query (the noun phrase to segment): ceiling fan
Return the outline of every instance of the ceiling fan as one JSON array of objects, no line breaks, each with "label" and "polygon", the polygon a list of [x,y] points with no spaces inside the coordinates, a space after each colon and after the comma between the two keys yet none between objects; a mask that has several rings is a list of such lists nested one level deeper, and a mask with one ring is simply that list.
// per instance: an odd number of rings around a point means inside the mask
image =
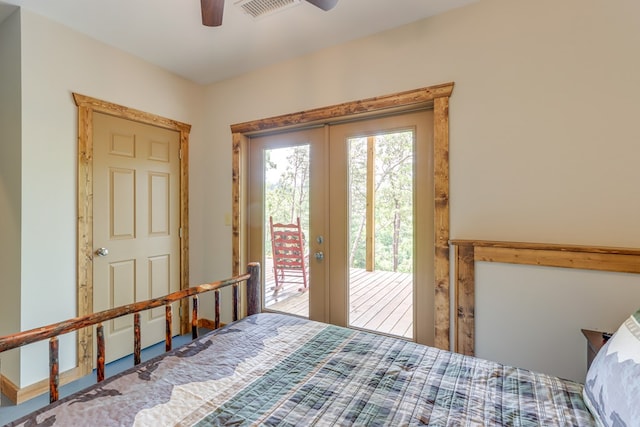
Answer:
[{"label": "ceiling fan", "polygon": [[[202,25],[213,27],[220,26],[222,22],[224,6],[224,0],[201,0]],[[325,11],[332,9],[336,5],[338,0],[304,0]],[[282,3],[282,1],[280,0],[272,3]]]}]

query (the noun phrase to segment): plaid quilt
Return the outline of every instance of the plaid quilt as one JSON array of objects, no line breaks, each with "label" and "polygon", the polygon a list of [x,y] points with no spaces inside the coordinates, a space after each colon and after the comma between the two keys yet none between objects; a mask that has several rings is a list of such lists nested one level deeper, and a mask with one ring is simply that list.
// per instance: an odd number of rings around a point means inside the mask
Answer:
[{"label": "plaid quilt", "polygon": [[595,424],[582,399],[582,385],[550,376],[436,349],[401,340],[282,315],[264,313],[232,324],[158,358],[153,359],[80,393],[68,397],[11,425],[172,426],[303,426],[307,425],[330,426],[370,425],[383,426],[590,426]]}]

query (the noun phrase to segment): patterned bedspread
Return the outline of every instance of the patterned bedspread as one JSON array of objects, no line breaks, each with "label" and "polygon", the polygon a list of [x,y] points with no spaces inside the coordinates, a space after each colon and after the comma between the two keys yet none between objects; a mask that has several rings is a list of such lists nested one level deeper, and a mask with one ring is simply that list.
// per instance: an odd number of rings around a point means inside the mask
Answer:
[{"label": "patterned bedspread", "polygon": [[68,397],[11,425],[110,426],[185,426],[262,425],[267,426],[340,425],[406,426],[411,425],[447,426],[589,426],[595,424],[581,397],[582,385],[553,377],[394,339],[277,314],[259,314],[235,323],[164,355],[144,363],[89,389]]}]

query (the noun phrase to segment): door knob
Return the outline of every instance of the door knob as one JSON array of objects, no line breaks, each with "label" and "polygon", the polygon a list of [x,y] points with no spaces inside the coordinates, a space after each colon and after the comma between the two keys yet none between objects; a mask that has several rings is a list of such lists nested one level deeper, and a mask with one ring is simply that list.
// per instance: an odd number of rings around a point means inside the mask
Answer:
[{"label": "door knob", "polygon": [[324,256],[323,252],[321,251],[319,251],[314,254],[314,255],[317,260],[323,260]]},{"label": "door knob", "polygon": [[107,248],[101,247],[95,251],[95,254],[102,257],[107,256],[109,252]]}]

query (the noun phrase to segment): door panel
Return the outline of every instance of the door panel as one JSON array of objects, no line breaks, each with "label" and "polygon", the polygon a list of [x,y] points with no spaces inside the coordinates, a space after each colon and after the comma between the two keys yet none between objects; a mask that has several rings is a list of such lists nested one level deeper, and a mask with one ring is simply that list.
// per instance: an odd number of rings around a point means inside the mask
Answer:
[{"label": "door panel", "polygon": [[[112,300],[111,306],[121,306],[135,301],[135,260],[124,260],[119,262],[114,262],[109,265],[110,272],[109,279],[108,295]],[[112,320],[111,331],[112,334],[125,333],[131,328],[131,316],[126,317],[122,317]]]},{"label": "door panel", "polygon": [[[433,115],[430,110],[365,120],[331,126],[329,136],[330,153],[329,157],[330,171],[329,192],[331,200],[329,219],[329,263],[330,323],[363,328],[375,327],[376,331],[407,337],[426,344],[433,343],[433,299],[434,291],[433,258],[434,233],[433,206]],[[393,268],[385,267],[375,268],[375,249],[380,245],[369,241],[367,263],[361,270],[350,264],[354,242],[353,235],[359,227],[352,227],[351,222],[366,217],[361,223],[369,230],[367,238],[383,233],[368,225],[375,222],[375,207],[367,214],[353,215],[356,203],[353,195],[358,186],[353,174],[354,163],[367,164],[367,160],[377,157],[374,148],[387,140],[387,152],[398,144],[401,137],[412,139],[405,155],[411,157],[410,197],[412,206],[409,211],[405,208],[404,218],[411,222],[411,266],[408,272],[390,272]],[[378,173],[378,182],[374,176],[368,177],[369,191],[366,201],[367,205],[376,206],[375,198],[370,195],[380,193],[384,184],[392,181],[389,169]],[[386,202],[397,190],[392,189],[383,196],[377,195]],[[354,144],[366,142],[366,149],[354,150]],[[389,159],[388,163],[396,167],[399,161]],[[376,169],[375,162],[369,162],[368,169]],[[360,277],[366,269],[366,278]]]},{"label": "door panel", "polygon": [[152,236],[166,236],[170,234],[170,199],[171,185],[170,181],[171,175],[166,173],[156,173],[149,173],[149,196],[150,200],[149,225],[149,234]]},{"label": "door panel", "polygon": [[[325,133],[323,127],[305,130],[251,138],[249,159],[249,259],[260,260],[265,267],[263,277],[263,306],[269,310],[281,311],[323,321],[325,317],[324,298],[325,263],[315,258],[314,253],[324,251],[323,243],[325,210],[327,206],[324,193],[326,175],[323,170],[326,148],[323,142]],[[280,295],[276,301],[273,289],[273,272],[271,268],[269,221],[271,215],[276,222],[294,223],[299,215],[305,239],[309,289],[301,294],[296,287]],[[297,188],[295,194],[290,194],[297,202],[285,200],[281,203],[274,202],[268,193],[272,191],[290,191],[291,185]],[[300,179],[308,180],[305,184],[301,185]],[[298,172],[305,167],[306,171]],[[285,194],[278,198],[286,198]]]},{"label": "door panel", "polygon": [[[94,256],[94,312],[163,295],[180,290],[180,239],[179,235],[180,197],[179,133],[98,113],[94,113],[94,212],[93,241],[96,249],[103,247],[109,251],[106,256]],[[133,348],[133,316],[128,316],[105,324],[106,360],[111,361],[131,353]],[[158,308],[143,314],[141,318],[141,338],[144,347],[163,341],[165,336],[164,309]],[[174,315],[173,331],[179,331],[179,316]]]}]

